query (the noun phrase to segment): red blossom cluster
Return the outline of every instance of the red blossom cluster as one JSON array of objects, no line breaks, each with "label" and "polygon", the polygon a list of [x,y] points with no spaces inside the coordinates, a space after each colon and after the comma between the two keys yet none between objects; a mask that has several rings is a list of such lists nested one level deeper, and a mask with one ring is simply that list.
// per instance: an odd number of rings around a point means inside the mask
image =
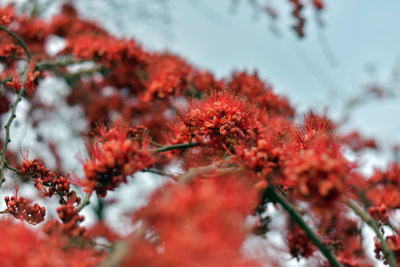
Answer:
[{"label": "red blossom cluster", "polygon": [[192,108],[186,113],[182,119],[182,125],[180,128],[177,142],[194,142],[196,141],[202,144],[217,148],[228,148],[232,145],[236,144],[240,141],[254,138],[257,130],[257,115],[256,110],[243,99],[231,95],[226,92],[213,94],[205,100],[199,101],[192,103]]},{"label": "red blossom cluster", "polygon": [[[400,238],[398,234],[398,233],[394,234],[386,237],[386,240],[389,247],[392,252],[393,252],[397,262],[398,264],[400,261]],[[376,259],[381,260],[386,264],[388,264],[388,263],[384,256],[384,252],[383,252],[381,243],[376,239],[375,240],[375,248],[374,250]]]},{"label": "red blossom cluster", "polygon": [[[71,182],[69,181],[68,176],[64,177],[56,174],[44,166],[43,162],[38,159],[31,160],[25,159],[22,162],[20,169],[22,174],[26,175],[32,178],[35,183],[35,187],[46,197],[52,197],[53,195],[57,195],[61,197],[60,203],[62,204],[67,202],[69,198],[75,197],[76,193],[72,190],[70,186]],[[79,203],[80,199],[77,199],[78,204]],[[66,199],[63,198],[66,197]]]},{"label": "red blossom cluster", "polygon": [[72,203],[68,203],[57,208],[57,213],[61,221],[61,222],[54,220],[48,222],[44,227],[44,232],[48,234],[53,235],[61,234],[73,237],[85,237],[87,236],[85,228],[78,225],[84,220],[84,216],[79,215],[79,211]]},{"label": "red blossom cluster", "polygon": [[[257,192],[236,177],[230,176],[214,176],[206,180],[199,180],[188,186],[169,184],[157,191],[152,197],[147,207],[140,210],[135,214],[135,219],[141,222],[149,230],[142,233],[134,233],[129,240],[130,249],[137,252],[126,258],[121,266],[131,266],[136,264],[143,266],[259,266],[258,263],[244,259],[240,252],[241,245],[245,237],[245,216],[256,206]],[[183,253],[178,257],[174,254],[178,251]],[[147,234],[151,238],[144,238]]]},{"label": "red blossom cluster", "polygon": [[300,151],[286,161],[284,165],[284,184],[294,190],[294,193],[319,205],[326,205],[331,202],[337,200],[346,190],[346,180],[349,174],[351,167],[349,163],[340,152],[339,148],[334,147],[330,149],[326,138],[316,138],[313,142],[308,145],[308,149]]},{"label": "red blossom cluster", "polygon": [[387,209],[385,204],[383,204],[377,207],[370,207],[368,211],[372,217],[381,222],[385,224],[388,222],[389,217],[387,213]]},{"label": "red blossom cluster", "polygon": [[8,195],[4,198],[7,208],[4,213],[7,213],[12,215],[16,218],[27,222],[31,224],[37,224],[43,221],[46,214],[46,209],[40,206],[36,203],[32,205],[32,201],[26,198],[18,196],[18,187],[17,187],[15,195],[10,197]]},{"label": "red blossom cluster", "polygon": [[287,235],[287,240],[290,254],[294,257],[298,258],[298,259],[302,257],[307,258],[311,256],[312,256],[316,249],[315,245],[314,245],[305,233],[296,225],[295,225],[293,226],[292,226]]},{"label": "red blossom cluster", "polygon": [[399,187],[400,183],[400,165],[396,162],[395,162],[388,166],[387,170],[376,170],[372,177],[368,181],[368,187],[365,191],[365,194],[371,203],[375,206],[381,206],[383,203],[389,210],[398,209],[400,206],[400,191]]},{"label": "red blossom cluster", "polygon": [[83,167],[85,174],[82,184],[88,193],[95,191],[98,195],[102,197],[106,196],[107,190],[113,190],[122,183],[127,183],[127,176],[132,175],[136,172],[151,166],[154,162],[152,154],[149,150],[149,145],[148,140],[135,138],[131,136],[135,133],[135,129],[130,129],[124,126],[117,124],[114,128],[101,130],[101,135],[98,140],[88,146],[89,154],[89,158],[85,163]]},{"label": "red blossom cluster", "polygon": [[1,7],[0,8],[0,24],[7,25],[11,23],[12,19],[14,16],[14,11],[11,5],[7,5],[9,6]]},{"label": "red blossom cluster", "polygon": [[5,221],[1,221],[0,224],[0,241],[2,245],[0,248],[0,253],[1,265],[7,267],[14,267],[23,265],[27,267],[50,266],[67,266],[92,267],[97,265],[104,259],[104,255],[102,253],[90,248],[75,248],[71,247],[67,248],[60,245],[58,239],[51,236],[41,236],[37,234],[37,230],[26,227],[22,224],[18,224]]}]

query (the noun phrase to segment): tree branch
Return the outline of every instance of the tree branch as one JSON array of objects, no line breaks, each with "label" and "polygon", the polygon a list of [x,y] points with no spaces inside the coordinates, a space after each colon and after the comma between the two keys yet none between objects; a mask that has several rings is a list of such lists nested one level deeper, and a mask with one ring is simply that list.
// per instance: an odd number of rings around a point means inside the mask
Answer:
[{"label": "tree branch", "polygon": [[90,200],[91,194],[87,193],[84,198],[78,206],[75,207],[79,210],[77,211],[80,211],[85,207],[90,204]]},{"label": "tree branch", "polygon": [[1,25],[0,26],[0,30],[7,32],[10,35],[16,39],[19,44],[24,50],[27,56],[27,61],[29,62],[31,59],[31,54],[24,40],[19,36],[7,28]]},{"label": "tree branch", "polygon": [[306,234],[310,239],[318,248],[327,259],[331,265],[331,266],[336,267],[343,267],[343,265],[337,260],[335,256],[328,247],[326,247],[316,234],[304,220],[300,214],[285,198],[275,191],[274,187],[270,186],[266,189],[269,197],[278,203],[288,212],[290,216],[299,226]]},{"label": "tree branch", "polygon": [[[25,91],[23,86],[18,93],[16,99],[11,107],[11,114],[5,126],[6,134],[3,146],[1,151],[0,166],[0,188],[5,180],[4,172],[4,168],[8,165],[5,154],[6,154],[7,148],[10,141],[10,129],[12,123],[16,117],[16,109],[19,102],[20,102]],[[0,25],[0,30],[4,31],[16,39],[20,45],[24,50],[27,56],[27,64],[24,71],[22,75],[24,80],[26,80],[28,71],[30,66],[31,54],[23,39],[19,36],[4,26]]]},{"label": "tree branch", "polygon": [[366,223],[373,229],[376,235],[379,240],[382,247],[382,250],[385,257],[386,261],[390,267],[397,267],[397,263],[396,258],[385,239],[381,233],[379,227],[379,223],[375,220],[367,213],[356,204],[354,202],[350,201],[345,201],[346,205],[350,208]]},{"label": "tree branch", "polygon": [[21,89],[18,93],[16,99],[12,105],[11,114],[5,126],[6,134],[2,150],[1,149],[0,169],[0,188],[3,183],[4,183],[5,179],[4,173],[4,169],[7,164],[6,156],[5,156],[8,145],[10,142],[10,131],[11,125],[13,121],[16,117],[16,109],[18,104],[21,100],[22,96],[26,89],[22,88]]},{"label": "tree branch", "polygon": [[154,153],[159,153],[168,151],[178,149],[183,149],[192,147],[197,146],[200,144],[197,142],[195,142],[193,143],[176,144],[174,145],[166,146],[153,150]]}]

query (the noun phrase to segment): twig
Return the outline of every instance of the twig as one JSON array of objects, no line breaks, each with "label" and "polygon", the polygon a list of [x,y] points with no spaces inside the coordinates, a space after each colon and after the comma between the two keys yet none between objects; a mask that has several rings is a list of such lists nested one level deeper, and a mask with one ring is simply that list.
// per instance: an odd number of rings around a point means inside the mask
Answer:
[{"label": "twig", "polygon": [[23,173],[19,170],[12,167],[6,162],[5,165],[6,168],[14,172],[19,175],[23,175]]},{"label": "twig", "polygon": [[379,240],[382,247],[382,250],[386,261],[390,267],[396,267],[397,263],[396,258],[385,239],[381,233],[379,227],[379,223],[375,220],[367,213],[356,204],[354,202],[350,201],[345,201],[346,205],[350,208],[366,223],[373,229],[376,235]]},{"label": "twig", "polygon": [[24,50],[27,56],[27,61],[29,62],[31,58],[31,54],[24,40],[19,36],[7,28],[1,25],[0,26],[0,30],[7,32],[10,35],[16,39],[19,44]]},{"label": "twig", "polygon": [[42,61],[35,64],[35,70],[37,70],[52,69],[56,67],[64,67],[69,65],[81,63],[86,61],[76,61],[75,59],[71,58],[68,58],[59,60],[51,61]]},{"label": "twig", "polygon": [[90,200],[91,194],[87,193],[84,198],[78,206],[75,207],[79,210],[77,211],[80,211],[85,207],[90,204]]},{"label": "twig", "polygon": [[343,265],[339,262],[329,248],[325,246],[314,231],[310,227],[304,220],[300,214],[285,198],[275,191],[274,187],[270,186],[266,190],[266,192],[270,198],[278,203],[288,212],[291,217],[299,226],[306,234],[310,239],[318,248],[327,259],[331,265],[331,266],[336,267],[343,267]]},{"label": "twig", "polygon": [[166,146],[153,150],[154,153],[159,153],[168,151],[176,149],[183,149],[192,147],[197,146],[200,144],[197,142],[195,142],[193,143],[176,144],[174,145]]},{"label": "twig", "polygon": [[170,175],[162,171],[154,169],[143,169],[142,172],[154,173],[155,174],[162,176],[170,176]]},{"label": "twig", "polygon": [[22,96],[25,91],[23,87],[17,94],[17,98],[12,105],[11,114],[5,126],[6,134],[2,150],[1,149],[0,169],[0,188],[3,183],[4,183],[5,179],[4,173],[4,169],[7,164],[6,156],[5,156],[8,145],[10,142],[10,131],[11,125],[13,121],[16,117],[16,109],[18,104],[21,100]]},{"label": "twig", "polygon": [[[5,179],[4,173],[4,169],[7,165],[7,161],[5,156],[8,145],[10,142],[10,131],[11,125],[13,121],[16,117],[16,109],[19,102],[20,102],[25,91],[23,86],[18,93],[16,99],[11,107],[11,114],[5,126],[6,134],[3,146],[1,151],[0,166],[0,187],[4,183]],[[24,50],[27,56],[27,64],[24,71],[22,75],[24,80],[27,78],[27,71],[28,73],[31,58],[31,54],[23,39],[19,36],[4,26],[0,25],[0,30],[5,31],[17,40],[20,45]]]}]

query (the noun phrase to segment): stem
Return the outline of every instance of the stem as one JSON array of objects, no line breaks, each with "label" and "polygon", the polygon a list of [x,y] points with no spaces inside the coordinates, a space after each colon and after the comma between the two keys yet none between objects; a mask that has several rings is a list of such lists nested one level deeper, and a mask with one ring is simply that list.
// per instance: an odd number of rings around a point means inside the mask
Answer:
[{"label": "stem", "polygon": [[373,229],[376,235],[379,240],[382,247],[382,250],[386,261],[390,267],[396,267],[397,263],[396,258],[385,239],[381,233],[379,227],[379,223],[375,220],[367,213],[356,204],[354,202],[350,201],[345,201],[346,205],[352,209],[359,217]]},{"label": "stem", "polygon": [[160,170],[152,169],[144,169],[140,172],[145,172],[152,173],[162,176],[171,176],[166,173]]},{"label": "stem", "polygon": [[268,196],[278,203],[288,212],[291,217],[299,226],[306,234],[310,239],[318,248],[327,259],[331,265],[331,266],[336,267],[343,267],[343,265],[339,262],[331,251],[331,250],[326,247],[316,234],[304,220],[298,211],[293,207],[291,203],[286,200],[285,198],[275,191],[275,189],[270,185],[266,190]]},{"label": "stem", "polygon": [[1,149],[0,169],[0,188],[3,183],[4,183],[5,179],[4,172],[4,167],[8,165],[7,163],[6,156],[5,156],[8,145],[11,140],[10,139],[10,131],[11,125],[13,121],[16,117],[16,109],[18,104],[21,100],[22,96],[26,89],[22,88],[21,89],[17,94],[17,98],[12,105],[11,114],[5,126],[6,134],[2,150]]},{"label": "stem", "polygon": [[19,44],[24,50],[27,56],[27,58],[28,62],[29,62],[31,58],[31,54],[24,40],[19,36],[7,28],[1,25],[0,26],[0,30],[1,30],[6,32],[17,40]]},{"label": "stem", "polygon": [[192,147],[197,146],[200,144],[197,142],[193,142],[195,143],[188,143],[178,144],[167,146],[166,146],[153,150],[155,153],[159,153],[168,151],[176,149],[183,149]]},{"label": "stem", "polygon": [[19,170],[12,167],[6,162],[5,165],[6,168],[14,172],[19,175],[23,175],[23,173]]},{"label": "stem", "polygon": [[[16,109],[19,102],[20,102],[25,91],[24,86],[18,93],[16,99],[11,107],[11,114],[5,126],[6,134],[3,146],[1,151],[0,166],[0,187],[4,183],[5,179],[4,173],[4,169],[8,164],[5,156],[8,145],[10,141],[10,131],[11,125],[13,121],[16,117]],[[0,25],[0,30],[4,31],[6,32],[17,40],[19,44],[24,50],[27,56],[27,64],[24,71],[22,75],[24,80],[25,80],[30,66],[31,54],[26,44],[22,38],[4,26]]]},{"label": "stem", "polygon": [[91,194],[87,193],[81,203],[77,206],[75,207],[79,210],[77,211],[80,211],[86,206],[89,204],[90,204],[90,200]]},{"label": "stem", "polygon": [[64,67],[73,64],[81,63],[85,61],[76,61],[75,59],[71,58],[67,58],[65,59],[53,61],[42,61],[35,64],[35,70],[39,70],[49,69],[53,69],[56,67]]}]

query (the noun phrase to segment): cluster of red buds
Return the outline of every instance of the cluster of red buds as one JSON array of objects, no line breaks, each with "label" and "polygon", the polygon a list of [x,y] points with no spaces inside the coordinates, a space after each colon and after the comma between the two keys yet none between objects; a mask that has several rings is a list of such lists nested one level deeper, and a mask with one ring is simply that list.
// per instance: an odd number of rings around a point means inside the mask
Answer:
[{"label": "cluster of red buds", "polygon": [[5,196],[5,200],[7,208],[5,212],[14,216],[15,218],[26,221],[31,224],[37,224],[43,221],[46,213],[46,209],[40,206],[36,203],[32,205],[32,203],[29,199],[22,197],[18,197],[18,188],[17,188],[15,196]]},{"label": "cluster of red buds", "polygon": [[[127,176],[132,175],[137,171],[141,170],[150,166],[154,163],[152,152],[148,151],[148,140],[137,140],[138,135],[143,129],[138,132],[116,125],[115,127],[101,132],[101,138],[95,143],[88,146],[90,157],[86,162],[83,167],[86,176],[83,180],[83,184],[87,192],[95,191],[100,197],[105,197],[107,190],[113,190],[122,183],[127,183]],[[135,138],[130,138],[130,136],[136,136]]]},{"label": "cluster of red buds", "polygon": [[78,225],[84,220],[84,216],[79,215],[79,210],[72,204],[66,204],[57,208],[57,213],[62,223],[56,220],[50,221],[46,224],[44,230],[47,234],[58,233],[62,233],[68,236],[75,237],[84,237],[86,233],[86,229]]},{"label": "cluster of red buds", "polygon": [[370,207],[368,211],[371,216],[375,219],[376,219],[385,224],[386,223],[387,223],[389,218],[387,212],[387,208],[385,204],[382,204],[379,206]]},{"label": "cluster of red buds", "polygon": [[[67,177],[60,176],[46,168],[43,163],[38,159],[30,160],[24,159],[20,169],[23,174],[31,177],[35,183],[35,187],[42,192],[44,196],[48,197],[52,197],[54,195],[58,195],[61,197],[60,204],[66,203],[69,198],[77,196],[76,195],[75,191],[71,190],[70,184],[71,184]],[[81,201],[78,197],[77,202]],[[64,196],[67,197],[67,200],[64,199]]]}]

